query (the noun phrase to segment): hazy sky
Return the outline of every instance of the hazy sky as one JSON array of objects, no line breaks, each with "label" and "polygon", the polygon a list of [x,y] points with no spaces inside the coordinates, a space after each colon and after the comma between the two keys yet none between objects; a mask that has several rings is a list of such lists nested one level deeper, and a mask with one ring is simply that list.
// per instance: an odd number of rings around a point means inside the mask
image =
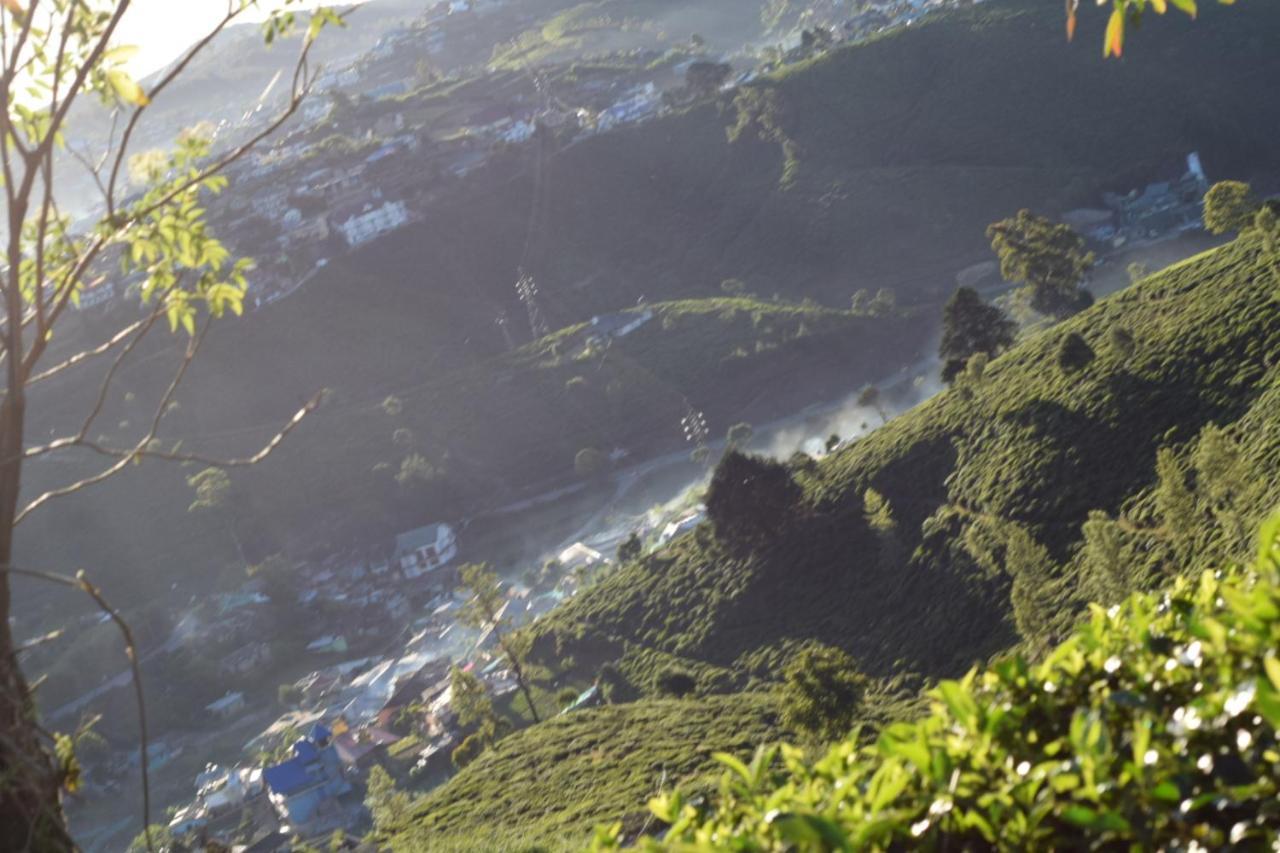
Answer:
[{"label": "hazy sky", "polygon": [[[183,49],[201,37],[225,15],[229,0],[134,0],[116,32],[116,43],[136,45],[140,51],[131,63],[133,74],[140,76],[160,68],[181,53]],[[282,0],[260,0],[261,12],[249,11],[242,20],[263,20],[265,12],[282,4]],[[304,0],[302,6],[334,5],[333,0],[326,3],[319,0]],[[346,0],[345,6],[353,1]]]}]

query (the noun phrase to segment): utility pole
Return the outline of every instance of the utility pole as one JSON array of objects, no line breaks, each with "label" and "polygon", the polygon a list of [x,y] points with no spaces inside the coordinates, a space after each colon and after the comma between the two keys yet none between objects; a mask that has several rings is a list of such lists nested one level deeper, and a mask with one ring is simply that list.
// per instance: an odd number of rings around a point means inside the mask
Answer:
[{"label": "utility pole", "polygon": [[537,302],[538,291],[535,281],[530,274],[522,272],[515,286],[517,294],[527,311],[531,335],[534,340],[540,339],[549,333],[549,329],[542,315]]},{"label": "utility pole", "polygon": [[686,441],[694,445],[694,451],[695,457],[701,457],[705,459],[708,453],[707,442],[709,431],[703,413],[686,401],[686,411],[681,420],[681,426]]}]

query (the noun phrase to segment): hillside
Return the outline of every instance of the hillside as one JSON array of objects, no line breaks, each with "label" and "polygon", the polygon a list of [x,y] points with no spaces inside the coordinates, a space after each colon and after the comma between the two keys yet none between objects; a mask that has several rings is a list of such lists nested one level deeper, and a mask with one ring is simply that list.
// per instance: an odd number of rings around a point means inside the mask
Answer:
[{"label": "hillside", "polygon": [[[92,492],[29,522],[43,560],[85,561],[82,547],[93,542],[95,575],[110,582],[118,600],[139,596],[157,582],[170,586],[173,565],[212,566],[214,570],[186,580],[191,590],[241,581],[232,529],[254,559],[287,547],[304,555],[344,547],[357,537],[391,537],[434,516],[456,522],[481,507],[529,495],[520,486],[543,481],[549,487],[575,482],[574,457],[582,448],[621,449],[638,459],[687,447],[679,425],[688,400],[697,401],[718,437],[735,421],[762,423],[806,405],[816,395],[840,396],[891,370],[924,342],[929,326],[910,317],[867,317],[844,311],[732,298],[656,304],[618,314],[618,322],[648,321],[624,337],[588,347],[589,325],[573,326],[510,353],[474,364],[423,370],[413,386],[383,386],[377,372],[394,359],[406,359],[422,338],[413,317],[373,310],[367,334],[381,338],[380,356],[350,369],[366,371],[360,390],[341,391],[266,466],[231,474],[239,506],[232,516],[207,519],[187,513],[175,530],[172,516],[192,502],[188,467],[146,465],[111,487],[112,494],[129,496],[104,507]],[[127,375],[99,424],[109,434],[149,403],[142,389],[155,386],[168,363],[153,358],[156,376]],[[235,354],[245,376],[287,341],[244,338]],[[214,399],[186,395],[172,418],[175,425],[196,425],[217,405]],[[396,479],[403,461],[416,453],[428,462],[424,477],[402,485]],[[68,477],[74,469],[65,464],[32,468],[35,484]],[[289,307],[296,316],[325,303],[323,292],[306,291]],[[227,450],[266,438],[267,428],[226,437]],[[52,536],[70,511],[80,521],[79,537]],[[60,670],[91,678],[80,648]],[[71,686],[52,682],[44,695],[55,704]],[[263,397],[264,412],[282,404]],[[383,408],[392,394],[398,407]]]},{"label": "hillside", "polygon": [[[945,392],[821,463],[795,463],[791,470],[803,489],[803,506],[792,522],[768,525],[769,535],[749,553],[717,539],[709,527],[612,575],[538,623],[538,647],[547,655],[571,655],[587,669],[615,659],[638,690],[647,690],[654,655],[681,657],[708,691],[742,687],[753,679],[774,680],[787,649],[810,638],[844,646],[868,673],[952,676],[1019,641],[1035,647],[1067,630],[1086,600],[1154,583],[1170,563],[1192,571],[1208,566],[1209,556],[1247,550],[1249,530],[1280,498],[1275,482],[1242,475],[1276,465],[1280,442],[1268,425],[1280,414],[1276,360],[1280,345],[1274,272],[1254,238],[1244,238],[1159,274],[1018,346],[991,364],[980,386]],[[863,520],[863,494],[870,487],[887,497],[897,528],[887,537]],[[1079,372],[1066,372],[1057,365],[1061,341],[1072,333],[1082,336],[1097,357]],[[1158,449],[1171,448],[1179,467],[1156,495]],[[1112,331],[1123,326],[1137,342],[1130,358],[1112,342]],[[1095,509],[1109,514],[1084,548],[1083,525]],[[1210,423],[1227,430],[1221,442],[1201,437]]]},{"label": "hillside", "polygon": [[[194,370],[165,440],[217,451],[253,446],[319,388],[332,388],[331,405],[295,434],[278,457],[243,478],[246,522],[264,544],[324,545],[326,536],[375,540],[401,519],[387,517],[388,501],[416,522],[517,491],[566,466],[580,438],[631,444],[633,452],[680,436],[670,415],[682,394],[710,414],[717,430],[749,415],[746,398],[716,392],[747,390],[757,369],[810,400],[841,393],[910,360],[924,331],[867,347],[873,357],[810,370],[765,353],[745,371],[670,389],[620,436],[589,433],[601,406],[596,397],[582,411],[564,403],[567,368],[540,373],[547,381],[473,394],[505,347],[493,318],[523,316],[511,288],[525,243],[551,325],[565,327],[646,301],[718,296],[723,278],[742,277],[749,292],[844,306],[857,287],[897,286],[900,303],[930,304],[949,292],[956,269],[986,256],[982,227],[1026,204],[1052,212],[1180,169],[1184,153],[1199,148],[1212,176],[1274,173],[1278,115],[1258,108],[1253,85],[1280,73],[1280,60],[1259,35],[1280,24],[1280,8],[1255,6],[1225,15],[1207,8],[1200,26],[1161,20],[1162,38],[1132,58],[1100,68],[1089,32],[1070,47],[1062,41],[1060,8],[1004,2],[943,14],[906,31],[846,49],[757,84],[780,93],[786,132],[799,145],[800,167],[790,188],[780,187],[781,155],[775,143],[725,140],[735,110],[727,100],[592,138],[552,154],[535,170],[528,150],[468,178],[414,226],[329,266],[295,296],[218,330]],[[186,471],[144,469],[62,505],[56,526],[36,515],[24,527],[22,543],[46,565],[85,567],[127,599],[152,590],[158,576],[199,589],[231,553],[223,521],[187,515]],[[405,398],[402,420],[434,467],[453,475],[437,492],[408,501],[370,476],[375,464],[399,465],[404,449],[391,443],[393,425],[378,406],[389,393]],[[89,388],[50,385],[57,393],[31,435],[67,429],[66,405]],[[168,380],[158,346],[120,389],[139,394]],[[117,401],[102,423],[118,430],[140,418],[143,401]],[[87,469],[77,461],[55,469],[30,468],[32,489]],[[493,400],[527,407],[491,416]]]},{"label": "hillside", "polygon": [[[1136,594],[1112,608],[1093,607],[1089,620],[1038,663],[1014,656],[930,691],[931,711],[921,720],[894,724],[871,744],[847,737],[817,759],[760,749],[749,767],[730,765],[711,804],[683,798],[678,790],[651,801],[651,815],[666,831],[638,841],[634,848],[650,851],[701,849],[892,850],[908,848],[995,849],[1264,849],[1280,838],[1275,751],[1280,720],[1280,667],[1274,653],[1280,606],[1280,515],[1263,525],[1256,559],[1242,566],[1222,555],[1215,570],[1179,579],[1158,593]],[[597,835],[592,850],[617,850],[636,836],[618,826]]]},{"label": "hillside", "polygon": [[707,789],[707,777],[717,767],[711,756],[720,751],[747,757],[756,743],[776,737],[776,715],[770,697],[748,694],[684,700],[664,699],[574,712],[513,734],[462,770],[450,783],[415,803],[413,824],[392,837],[394,849],[419,850],[527,849],[545,843],[556,849],[582,849],[596,823],[620,819],[637,829],[644,821],[644,802],[663,786],[677,783],[692,789]]},{"label": "hillside", "polygon": [[[571,660],[585,679],[613,662],[635,697],[653,695],[656,672],[675,666],[696,676],[699,695],[736,702],[777,682],[784,658],[802,643],[817,641],[847,648],[871,676],[947,678],[1014,648],[1036,654],[1071,631],[1087,601],[1118,602],[1130,589],[1166,585],[1175,572],[1193,576],[1250,554],[1253,528],[1280,499],[1275,481],[1249,475],[1277,464],[1280,440],[1266,425],[1280,415],[1280,319],[1275,312],[1280,279],[1257,237],[1245,237],[1159,274],[1024,342],[990,364],[981,382],[946,392],[821,462],[795,460],[789,467],[804,493],[793,519],[759,523],[760,539],[748,550],[707,526],[599,582],[534,625],[535,652],[549,662]],[[490,821],[499,824],[530,807],[525,797],[500,797],[498,780],[538,771],[514,757],[481,796],[480,773],[464,773],[422,801],[414,831],[433,833],[432,814],[449,801],[499,802]],[[1113,637],[1086,627],[1073,642],[1095,667],[1146,622],[1115,622]],[[993,709],[1006,694],[1032,703],[1017,670],[997,668],[980,689]],[[608,764],[575,775],[593,807],[622,791]],[[888,538],[863,519],[863,493],[870,486],[887,496],[897,525]],[[1065,370],[1058,362],[1063,339],[1080,334],[1096,357],[1080,370]],[[786,764],[797,784],[823,790],[838,764]],[[1066,737],[1067,722],[1030,709],[1022,719],[1045,725],[1046,736]],[[1173,451],[1179,474],[1159,485],[1155,457],[1161,447]],[[1065,650],[1044,665],[1067,680],[1083,675]],[[868,774],[899,753],[885,740],[867,750]],[[721,792],[722,821],[760,791]],[[937,752],[947,750],[925,722],[919,733],[895,725],[895,739],[924,738]],[[1202,618],[1176,609],[1177,630],[1204,631]],[[591,754],[565,737],[560,755],[572,762]],[[688,841],[709,824],[690,817],[679,827]],[[1138,790],[1116,808],[1141,809],[1148,794]],[[1135,339],[1131,355],[1114,342],[1121,327]],[[586,831],[585,822],[560,825],[561,839]],[[1145,613],[1162,600],[1156,595],[1130,607]],[[634,814],[635,800],[619,806],[612,818]],[[951,692],[934,703],[964,708]],[[910,718],[909,706],[898,706],[888,719]],[[998,766],[979,763],[965,771],[981,775]],[[596,714],[648,706],[643,699]],[[836,747],[842,757],[862,748],[853,742]],[[634,837],[635,819],[627,818],[622,837]],[[1213,617],[1251,621],[1243,611]],[[1224,428],[1225,441],[1217,442],[1211,424]],[[516,737],[543,737],[535,726]],[[907,820],[882,827],[905,832]],[[863,719],[876,723],[872,701]],[[1185,495],[1180,511],[1170,493]],[[751,833],[767,831],[746,819]],[[1226,682],[1212,696],[1228,696]],[[684,748],[699,753],[699,739]]]},{"label": "hillside", "polygon": [[1227,12],[1207,7],[1201,27],[1172,19],[1155,22],[1162,31],[1149,50],[1106,67],[1097,61],[1089,31],[1069,46],[1062,38],[1061,9],[1041,3],[990,2],[929,17],[916,26],[786,69],[747,88],[777,96],[781,129],[800,152],[793,184],[781,188],[783,159],[779,144],[744,138],[730,145],[724,131],[737,120],[732,94],[663,119],[585,140],[551,157],[537,172],[491,184],[478,181],[449,200],[447,221],[431,219],[417,235],[425,256],[448,245],[451,267],[437,272],[438,285],[455,290],[473,269],[484,269],[485,292],[499,304],[512,305],[509,280],[533,228],[526,265],[537,277],[549,312],[562,316],[607,310],[643,295],[653,299],[710,292],[726,277],[742,278],[752,290],[814,296],[827,304],[844,303],[856,287],[894,286],[903,301],[944,296],[957,270],[987,255],[984,226],[1025,205],[1050,213],[1100,202],[1101,193],[1181,174],[1185,153],[1199,149],[1212,176],[1263,176],[1277,173],[1272,139],[1280,117],[1256,108],[1257,87],[1280,63],[1252,33],[1280,24],[1280,10],[1261,6]]}]

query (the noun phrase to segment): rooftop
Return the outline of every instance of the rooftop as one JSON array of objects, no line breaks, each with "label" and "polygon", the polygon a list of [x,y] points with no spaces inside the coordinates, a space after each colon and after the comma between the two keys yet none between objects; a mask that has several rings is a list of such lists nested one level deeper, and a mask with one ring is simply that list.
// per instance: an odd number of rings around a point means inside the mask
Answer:
[{"label": "rooftop", "polygon": [[442,528],[447,529],[446,525],[437,523],[412,530],[398,535],[396,539],[396,554],[410,553],[427,546],[434,546],[439,540],[442,532]]}]

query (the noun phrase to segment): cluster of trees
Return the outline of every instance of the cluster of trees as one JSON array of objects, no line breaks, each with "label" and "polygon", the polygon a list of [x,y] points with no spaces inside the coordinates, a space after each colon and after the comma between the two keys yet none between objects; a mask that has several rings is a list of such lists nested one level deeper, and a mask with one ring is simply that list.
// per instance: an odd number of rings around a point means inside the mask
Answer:
[{"label": "cluster of trees", "polygon": [[765,541],[796,514],[803,493],[785,464],[730,448],[715,469],[706,493],[707,514],[719,543],[734,549],[748,549]]},{"label": "cluster of trees", "polygon": [[850,310],[854,313],[861,316],[880,317],[893,315],[897,308],[896,292],[887,288],[879,288],[874,295],[866,288],[859,288],[851,298]]},{"label": "cluster of trees", "polygon": [[[1093,304],[1093,295],[1083,284],[1096,259],[1081,236],[1068,226],[1023,210],[1014,216],[992,224],[986,233],[999,260],[1002,276],[1008,281],[1022,285],[1022,293],[1033,310],[1054,320],[1061,320]],[[966,373],[975,357],[980,357],[970,374],[980,374],[986,362],[1014,344],[1018,326],[997,306],[987,304],[976,291],[968,287],[959,287],[944,307],[942,338],[939,349],[945,383],[953,384]],[[1063,364],[1064,371],[1078,369],[1081,354],[1076,347]]]},{"label": "cluster of trees", "polygon": [[[1096,259],[1081,236],[1069,227],[1024,210],[989,227],[987,234],[998,257],[1003,278],[1022,285],[1030,308],[1052,319],[1060,320],[1092,305],[1093,296],[1083,284]],[[961,286],[944,307],[942,339],[939,350],[943,365],[943,380],[955,384],[977,354],[991,359],[1014,343],[1018,326],[999,307],[985,303],[975,290]],[[1275,260],[1276,278],[1280,285],[1280,204],[1259,200],[1248,183],[1225,181],[1214,184],[1204,198],[1204,227],[1213,234],[1246,233],[1258,235],[1264,252]],[[1062,341],[1057,362],[1064,373],[1074,373],[1088,364],[1095,355],[1081,336],[1073,334]],[[1134,339],[1125,329],[1114,329],[1111,342],[1117,354],[1127,359],[1134,352]],[[1149,271],[1142,264],[1131,264],[1127,271],[1132,282],[1146,276]]]}]

